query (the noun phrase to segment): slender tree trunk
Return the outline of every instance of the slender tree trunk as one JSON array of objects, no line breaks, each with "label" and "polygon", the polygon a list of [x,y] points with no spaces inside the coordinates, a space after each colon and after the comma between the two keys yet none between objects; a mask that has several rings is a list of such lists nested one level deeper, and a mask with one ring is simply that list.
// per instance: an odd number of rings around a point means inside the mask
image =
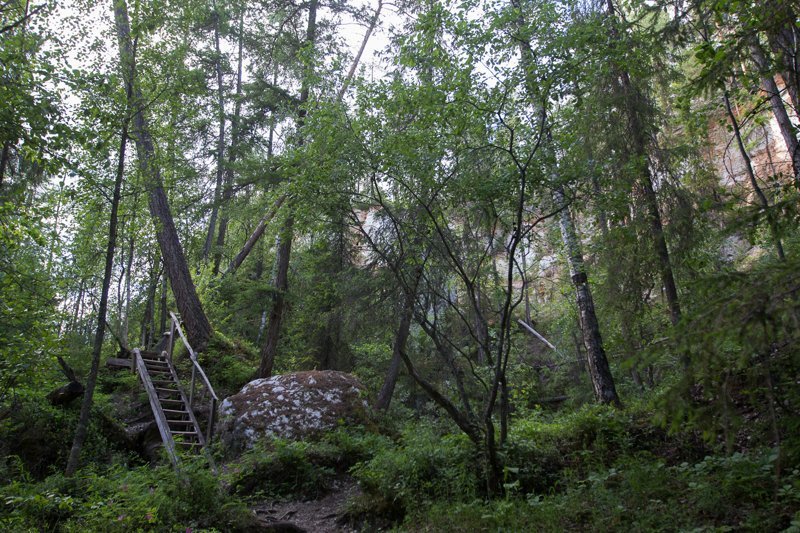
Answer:
[{"label": "slender tree trunk", "polygon": [[[485,365],[489,360],[489,334],[488,325],[481,313],[476,312],[474,318],[474,326],[477,344],[476,362],[480,365]],[[475,305],[480,309],[482,305],[481,287],[476,284],[475,291]]]},{"label": "slender tree trunk", "polygon": [[561,206],[560,223],[562,238],[566,249],[571,278],[575,287],[584,344],[587,350],[586,358],[596,398],[602,403],[609,403],[619,406],[620,402],[604,349],[602,339],[586,272],[582,252],[571,215],[567,206],[563,189],[560,185],[554,193],[554,199],[557,205]]},{"label": "slender tree trunk", "polygon": [[[273,305],[269,315],[265,342],[260,353],[261,359],[258,377],[269,377],[272,373],[286,304],[285,300],[288,289],[288,273],[293,236],[294,215],[290,212],[281,231],[281,240],[276,257],[275,291],[273,297]],[[309,98],[312,66],[307,65],[303,76],[301,92],[299,100],[300,108],[298,115],[297,126],[299,134],[298,141],[298,146],[303,146],[303,129],[307,111],[304,107]],[[305,42],[306,46],[313,48],[316,41],[317,14],[318,0],[311,0],[309,7],[308,21]]]},{"label": "slender tree trunk", "polygon": [[[149,195],[149,209],[156,223],[157,237],[173,293],[190,342],[196,350],[201,351],[206,348],[212,330],[196,292],[172,216],[164,189],[153,142],[145,112],[145,106],[141,91],[136,85],[135,74],[131,75],[133,123],[132,133],[137,147],[140,170],[148,181]],[[126,0],[113,0],[114,9],[120,52],[120,59],[126,74],[134,71],[130,67],[133,63],[133,52]]]},{"label": "slender tree trunk", "polygon": [[253,249],[265,231],[267,226],[288,196],[284,194],[279,197],[273,204],[269,212],[261,219],[252,233],[240,251],[232,261],[222,276],[226,276],[236,271]]},{"label": "slender tree trunk", "polygon": [[[103,281],[99,305],[90,372],[83,397],[80,414],[68,460],[65,474],[72,477],[79,465],[81,450],[87,436],[93,402],[93,395],[97,380],[105,331],[108,297],[113,270],[113,262],[117,237],[117,227],[118,211],[121,195],[121,190],[124,173],[125,155],[128,133],[128,121],[126,117],[122,130],[117,170],[111,206]],[[130,98],[130,84],[128,83],[127,92]]]},{"label": "slender tree trunk", "polygon": [[221,60],[219,25],[219,16],[215,3],[214,10],[214,40],[216,57],[215,62],[215,68],[217,80],[217,116],[219,125],[217,143],[217,164],[214,197],[208,230],[203,250],[203,262],[207,261],[210,255],[214,239],[222,192],[224,171],[225,171],[224,153],[225,149],[225,127],[226,123],[225,114],[224,89]]},{"label": "slender tree trunk", "polygon": [[293,218],[289,217],[282,230],[279,244],[277,248],[272,307],[268,316],[265,342],[260,353],[261,360],[258,374],[259,378],[270,377],[272,374],[282,322],[285,313],[286,301],[286,293],[288,289],[288,274],[289,260],[291,252],[293,227]]},{"label": "slender tree trunk", "polygon": [[[570,211],[566,201],[563,185],[558,185],[553,195],[555,205],[561,208],[560,217],[560,226],[563,244],[566,250],[570,273],[575,289],[584,343],[587,351],[586,358],[596,398],[601,403],[621,405],[605,352],[588,280],[581,248]],[[542,122],[542,128],[545,132],[545,148],[554,152],[553,140],[549,131],[547,110],[542,102],[539,111]],[[524,67],[533,62],[532,52],[528,44],[520,41],[521,62]],[[526,82],[526,88],[533,103],[538,101],[534,80],[528,78]],[[554,182],[558,182],[558,175],[553,175]]]},{"label": "slender tree trunk", "polygon": [[11,141],[5,141],[2,148],[2,152],[0,155],[0,190],[3,187],[6,170],[10,159],[11,147]]},{"label": "slender tree trunk", "polygon": [[744,161],[750,183],[764,210],[772,235],[778,257],[781,261],[785,261],[785,256],[777,225],[769,208],[769,202],[758,183],[756,178],[751,159],[744,144],[738,121],[732,109],[729,96],[726,88],[723,93],[723,101],[735,135],[740,154]]},{"label": "slender tree trunk", "polygon": [[788,2],[779,1],[775,2],[768,2],[767,9],[772,11],[771,15],[776,20],[776,24],[779,29],[768,34],[770,46],[780,61],[780,74],[789,95],[791,104],[796,114],[800,115],[800,30],[797,26],[797,15]]},{"label": "slender tree trunk", "polygon": [[146,303],[141,323],[141,332],[140,339],[142,347],[146,348],[150,346],[155,334],[154,329],[155,297],[160,276],[160,272],[155,271],[160,259],[154,261],[150,272]]},{"label": "slender tree trunk", "polygon": [[158,343],[167,330],[168,314],[167,299],[168,301],[168,275],[165,269],[161,285],[159,323],[159,329],[154,340]]},{"label": "slender tree trunk", "polygon": [[[646,214],[649,220],[651,237],[658,262],[663,286],[671,321],[674,326],[680,321],[681,313],[678,293],[666,240],[659,206],[648,161],[647,143],[647,133],[642,121],[641,108],[644,99],[642,94],[633,85],[629,72],[617,65],[612,65],[617,74],[619,87],[624,102],[632,148],[631,160],[637,163],[639,175],[639,184],[645,205]],[[611,39],[619,44],[620,36],[615,26],[616,16],[613,0],[607,0],[607,15],[611,22]]]},{"label": "slender tree trunk", "polygon": [[378,22],[383,6],[383,0],[378,0],[378,4],[363,39],[359,49],[344,81],[337,95],[337,101],[341,101],[349,86],[353,79],[361,58],[371,36]]},{"label": "slender tree trunk", "polygon": [[71,323],[69,328],[69,332],[73,334],[78,332],[78,325],[80,318],[80,314],[84,297],[85,284],[85,280],[81,279],[79,284],[78,293],[75,304],[74,311]]},{"label": "slender tree trunk", "polygon": [[750,47],[752,57],[762,76],[762,89],[770,101],[770,106],[783,138],[789,155],[791,159],[796,185],[800,187],[800,147],[795,132],[776,83],[772,75],[768,61],[759,45],[754,43]]},{"label": "slender tree trunk", "polygon": [[393,350],[390,365],[374,406],[376,410],[388,410],[399,375],[402,362],[402,353],[405,349],[410,332],[419,281],[423,269],[418,268],[413,284],[403,291],[403,301],[399,324],[393,344]]},{"label": "slender tree trunk", "polygon": [[222,197],[221,214],[214,257],[213,276],[218,275],[222,258],[222,252],[224,247],[229,219],[230,203],[233,197],[234,171],[234,165],[236,161],[240,134],[240,122],[242,103],[243,40],[244,24],[244,9],[241,10],[239,22],[238,41],[237,71],[234,114],[231,123],[231,142],[229,151],[227,168],[225,170],[224,187]]},{"label": "slender tree trunk", "polygon": [[[125,300],[124,315],[121,322],[120,333],[120,339],[124,344],[123,348],[127,350],[129,346],[128,342],[130,319],[131,295],[131,283],[133,259],[135,241],[135,237],[133,233],[133,227],[131,227],[131,234],[129,238],[129,244],[126,270],[125,293]],[[132,220],[131,226],[134,225]]]}]

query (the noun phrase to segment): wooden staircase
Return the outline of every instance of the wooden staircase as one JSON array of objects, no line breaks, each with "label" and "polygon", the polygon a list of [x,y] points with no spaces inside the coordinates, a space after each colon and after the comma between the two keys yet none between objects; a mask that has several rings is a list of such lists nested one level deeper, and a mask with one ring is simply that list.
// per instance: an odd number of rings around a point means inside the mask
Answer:
[{"label": "wooden staircase", "polygon": [[[212,439],[214,426],[215,413],[218,399],[198,361],[196,355],[183,334],[178,318],[171,312],[172,322],[170,331],[165,333],[167,349],[160,352],[134,349],[134,370],[139,376],[148,395],[149,400],[164,446],[174,466],[178,466],[181,451],[202,452]],[[187,349],[192,367],[191,383],[188,391],[183,387],[172,358],[176,331]],[[203,433],[195,412],[195,403],[209,399],[209,406],[206,434]],[[198,385],[201,390],[198,396]]]}]

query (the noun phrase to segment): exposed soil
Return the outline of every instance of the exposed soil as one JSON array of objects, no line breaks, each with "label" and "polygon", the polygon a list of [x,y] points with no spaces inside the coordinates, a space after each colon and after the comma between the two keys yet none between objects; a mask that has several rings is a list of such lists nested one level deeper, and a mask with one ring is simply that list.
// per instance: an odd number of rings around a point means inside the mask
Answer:
[{"label": "exposed soil", "polygon": [[331,492],[322,498],[314,500],[302,501],[284,501],[264,502],[257,505],[252,508],[257,515],[259,524],[263,531],[274,531],[320,533],[353,533],[357,530],[347,524],[347,502],[360,494],[360,489],[355,481],[348,476],[334,480]]}]

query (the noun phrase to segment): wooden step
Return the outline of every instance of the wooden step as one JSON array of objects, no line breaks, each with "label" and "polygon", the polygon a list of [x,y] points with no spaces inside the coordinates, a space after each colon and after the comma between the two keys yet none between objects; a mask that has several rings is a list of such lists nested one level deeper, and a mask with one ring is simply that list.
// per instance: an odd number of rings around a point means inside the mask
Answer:
[{"label": "wooden step", "polygon": [[190,413],[187,411],[183,410],[163,409],[162,410],[166,413],[178,413],[187,415]]},{"label": "wooden step", "polygon": [[159,398],[159,402],[162,403],[177,403],[183,405],[184,401],[181,399],[160,398]]},{"label": "wooden step", "polygon": [[171,372],[168,370],[161,370],[149,369],[148,367],[148,373],[153,374],[162,374],[171,375]]},{"label": "wooden step", "polygon": [[197,432],[195,431],[175,431],[171,430],[170,432],[172,435],[185,436],[197,436]]},{"label": "wooden step", "polygon": [[162,383],[175,384],[177,383],[174,379],[168,380],[164,380],[154,379],[151,381],[155,384],[156,383]]},{"label": "wooden step", "polygon": [[181,391],[177,389],[163,388],[155,387],[155,390],[158,392],[163,392],[176,393],[180,394]]},{"label": "wooden step", "polygon": [[168,424],[183,425],[193,425],[193,422],[190,420],[174,420],[168,419],[167,422]]}]

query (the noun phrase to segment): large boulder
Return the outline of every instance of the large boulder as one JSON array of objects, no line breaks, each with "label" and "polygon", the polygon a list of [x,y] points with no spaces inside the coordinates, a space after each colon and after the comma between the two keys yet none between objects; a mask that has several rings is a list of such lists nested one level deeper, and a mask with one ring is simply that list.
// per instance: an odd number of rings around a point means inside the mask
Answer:
[{"label": "large boulder", "polygon": [[364,398],[364,386],[353,376],[339,371],[308,371],[280,375],[254,380],[244,386],[240,392],[223,400],[219,408],[219,423],[217,427],[219,438],[229,451],[237,453],[249,448],[261,439],[275,437],[294,440],[301,440],[334,428],[341,424],[354,425],[367,423],[368,404]]}]

